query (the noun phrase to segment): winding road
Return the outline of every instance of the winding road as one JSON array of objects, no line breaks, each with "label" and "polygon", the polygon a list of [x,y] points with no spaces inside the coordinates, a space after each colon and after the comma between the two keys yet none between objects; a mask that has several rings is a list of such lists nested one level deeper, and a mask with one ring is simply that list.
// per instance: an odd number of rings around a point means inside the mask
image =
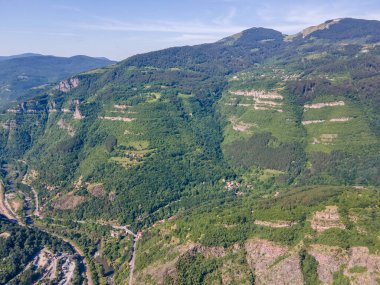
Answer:
[{"label": "winding road", "polygon": [[35,200],[35,208],[33,214],[38,217],[40,218],[39,204],[38,195],[37,191],[32,187],[31,188],[31,189],[33,193]]},{"label": "winding road", "polygon": [[137,246],[137,242],[139,238],[139,236],[138,235],[134,233],[125,226],[117,226],[113,225],[111,226],[115,229],[123,230],[128,234],[133,236],[133,248],[132,257],[129,263],[130,270],[129,279],[129,285],[133,285],[133,276],[135,265],[135,261]]},{"label": "winding road", "polygon": [[138,240],[137,236],[135,236],[133,242],[133,250],[132,257],[129,263],[130,269],[129,281],[129,285],[133,285],[133,276],[135,264],[136,251],[137,247],[137,240]]}]

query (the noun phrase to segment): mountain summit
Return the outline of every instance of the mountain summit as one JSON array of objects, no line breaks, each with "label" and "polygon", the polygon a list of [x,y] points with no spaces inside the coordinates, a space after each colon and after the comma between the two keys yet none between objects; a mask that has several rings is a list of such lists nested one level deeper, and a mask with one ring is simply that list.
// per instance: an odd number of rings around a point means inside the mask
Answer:
[{"label": "mountain summit", "polygon": [[[308,37],[309,36],[318,38],[322,39],[339,40],[346,40],[361,39],[367,42],[375,42],[379,41],[380,37],[379,33],[380,23],[379,21],[371,20],[366,20],[347,18],[341,18],[343,19],[338,19],[327,21],[325,23],[318,26],[309,28],[303,31],[304,37],[306,32]],[[315,28],[315,31],[312,30]]]}]

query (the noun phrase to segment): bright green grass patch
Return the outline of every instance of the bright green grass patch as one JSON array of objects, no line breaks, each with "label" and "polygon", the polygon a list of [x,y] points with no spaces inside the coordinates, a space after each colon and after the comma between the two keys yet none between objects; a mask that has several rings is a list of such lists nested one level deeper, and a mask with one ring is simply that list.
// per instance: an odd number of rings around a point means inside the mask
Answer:
[{"label": "bright green grass patch", "polygon": [[302,132],[301,128],[296,124],[295,119],[289,111],[288,113],[285,109],[283,113],[275,111],[259,110],[253,110],[245,113],[241,118],[244,122],[254,123],[258,126],[253,128],[253,132],[271,132],[273,136],[279,139],[279,141],[286,142],[292,141],[300,139]]},{"label": "bright green grass patch", "polygon": [[136,269],[141,270],[149,265],[154,264],[162,264],[175,258],[179,254],[174,251],[170,251],[170,246],[167,239],[168,236],[164,237],[157,231],[153,231],[155,234],[147,233],[148,236],[143,239],[139,244],[138,252],[139,252],[136,258]]},{"label": "bright green grass patch", "polygon": [[272,268],[278,264],[282,261],[289,257],[290,257],[290,253],[287,253],[283,254],[277,257],[274,261],[269,267],[270,268]]},{"label": "bright green grass patch", "polygon": [[111,157],[110,160],[111,161],[115,162],[128,169],[130,167],[139,163],[141,163],[137,161],[127,157]]},{"label": "bright green grass patch", "polygon": [[98,165],[102,165],[108,159],[108,155],[106,151],[106,149],[104,145],[99,145],[94,148],[88,149],[86,158],[82,161],[81,161],[78,172],[79,173],[85,177],[90,176],[97,167]]},{"label": "bright green grass patch", "polygon": [[367,272],[367,268],[363,266],[355,266],[349,269],[350,274],[351,273],[362,273]]},{"label": "bright green grass patch", "polygon": [[147,151],[147,150],[149,146],[149,141],[145,140],[131,140],[133,141],[129,141],[126,143],[119,143],[127,147],[133,147],[135,151]]},{"label": "bright green grass patch", "polygon": [[266,181],[270,179],[280,175],[285,174],[285,172],[283,171],[271,169],[265,169],[264,168],[263,173],[259,178],[259,180],[264,181]]},{"label": "bright green grass patch", "polygon": [[192,94],[188,94],[180,93],[176,96],[181,99],[187,99],[192,98],[195,96]]},{"label": "bright green grass patch", "polygon": [[85,72],[79,73],[82,75],[99,74],[105,73],[107,71],[115,67],[116,65],[117,64],[114,64],[100,68],[93,69]]},{"label": "bright green grass patch", "polygon": [[[121,144],[122,146],[126,148],[124,156],[120,157],[120,156],[111,157],[110,160],[119,164],[126,168],[128,168],[134,165],[141,163],[144,156],[153,151],[155,150],[149,149],[148,150],[149,143],[150,142],[142,140],[139,140],[135,141],[130,141],[129,143],[125,144]],[[120,154],[121,150],[120,152],[119,150],[119,156]]]},{"label": "bright green grass patch", "polygon": [[306,59],[311,60],[320,59],[327,56],[328,55],[327,52],[323,52],[321,53],[313,53],[309,54],[306,56],[305,57]]},{"label": "bright green grass patch", "polygon": [[351,80],[351,76],[348,72],[346,73],[336,73],[332,74],[330,73],[329,72],[328,77],[332,84],[336,84],[336,85],[340,84],[349,80]]},{"label": "bright green grass patch", "polygon": [[161,94],[157,92],[151,92],[153,93],[148,93],[148,95],[147,102],[150,103],[154,103],[158,101],[161,97]]}]

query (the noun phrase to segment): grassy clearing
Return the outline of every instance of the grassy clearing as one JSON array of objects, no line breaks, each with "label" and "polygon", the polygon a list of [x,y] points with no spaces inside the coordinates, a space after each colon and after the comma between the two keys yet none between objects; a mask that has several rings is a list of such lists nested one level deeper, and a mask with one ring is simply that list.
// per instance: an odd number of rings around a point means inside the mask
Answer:
[{"label": "grassy clearing", "polygon": [[111,157],[110,160],[111,161],[115,162],[123,166],[123,167],[128,169],[130,167],[135,165],[139,163],[139,162],[130,158],[126,157]]},{"label": "grassy clearing", "polygon": [[351,273],[362,273],[367,272],[367,268],[362,266],[356,266],[349,269],[350,274]]},{"label": "grassy clearing", "polygon": [[259,178],[260,181],[268,181],[270,179],[280,175],[284,174],[285,172],[277,170],[271,169],[264,169],[262,174]]},{"label": "grassy clearing", "polygon": [[185,99],[194,98],[194,95],[192,94],[188,94],[180,93],[176,96],[181,99]]},{"label": "grassy clearing", "polygon": [[148,93],[148,96],[147,103],[154,103],[160,100],[160,99],[162,95],[160,93],[156,92],[151,92],[153,93]]},{"label": "grassy clearing", "polygon": [[79,168],[78,173],[79,173],[85,177],[89,176],[96,168],[97,166],[103,164],[105,160],[106,161],[107,161],[108,155],[104,146],[103,145],[99,145],[94,148],[88,150],[86,158],[81,162]]}]

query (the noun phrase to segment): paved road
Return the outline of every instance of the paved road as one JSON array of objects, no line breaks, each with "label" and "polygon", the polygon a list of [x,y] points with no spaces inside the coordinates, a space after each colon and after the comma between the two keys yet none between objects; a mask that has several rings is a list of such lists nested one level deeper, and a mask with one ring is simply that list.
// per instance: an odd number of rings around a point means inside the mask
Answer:
[{"label": "paved road", "polygon": [[135,266],[135,262],[136,252],[137,246],[138,236],[130,230],[125,226],[117,226],[113,225],[111,226],[115,229],[120,229],[124,230],[127,234],[129,234],[133,236],[133,248],[132,257],[129,263],[130,270],[129,277],[129,285],[133,285],[133,275]]},{"label": "paved road", "polygon": [[137,236],[135,236],[133,242],[133,250],[132,257],[129,263],[130,269],[129,281],[129,285],[133,285],[133,276],[135,264],[136,251],[137,247],[137,240],[138,240]]},{"label": "paved road", "polygon": [[31,189],[34,195],[35,201],[35,208],[34,212],[33,212],[35,216],[40,217],[39,205],[38,194],[36,190],[32,187],[31,188]]}]

